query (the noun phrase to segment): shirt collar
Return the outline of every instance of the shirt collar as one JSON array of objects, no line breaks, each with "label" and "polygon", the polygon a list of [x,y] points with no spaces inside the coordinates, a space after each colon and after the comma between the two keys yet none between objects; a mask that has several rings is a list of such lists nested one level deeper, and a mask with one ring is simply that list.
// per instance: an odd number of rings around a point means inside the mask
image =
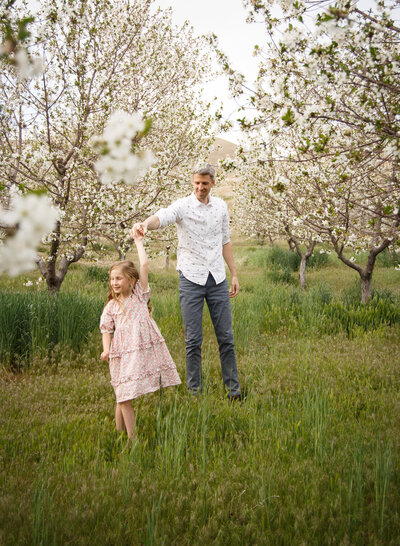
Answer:
[{"label": "shirt collar", "polygon": [[199,201],[193,192],[191,195],[192,200],[195,206],[202,206],[200,205],[208,206],[212,205],[214,199],[212,195],[210,193],[209,196],[209,202],[206,204]]}]

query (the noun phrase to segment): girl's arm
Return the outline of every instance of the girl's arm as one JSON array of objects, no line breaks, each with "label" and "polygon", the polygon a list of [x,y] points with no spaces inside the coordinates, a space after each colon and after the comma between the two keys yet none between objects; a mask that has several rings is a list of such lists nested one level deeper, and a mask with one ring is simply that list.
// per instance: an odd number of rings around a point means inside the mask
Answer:
[{"label": "girl's arm", "polygon": [[110,348],[112,338],[112,334],[106,332],[102,334],[103,353],[102,351],[100,358],[100,359],[106,361],[108,361],[109,358]]},{"label": "girl's arm", "polygon": [[139,272],[139,276],[140,284],[144,292],[146,292],[148,288],[148,259],[143,243],[143,236],[137,232],[135,234],[135,242],[138,254],[140,267]]}]

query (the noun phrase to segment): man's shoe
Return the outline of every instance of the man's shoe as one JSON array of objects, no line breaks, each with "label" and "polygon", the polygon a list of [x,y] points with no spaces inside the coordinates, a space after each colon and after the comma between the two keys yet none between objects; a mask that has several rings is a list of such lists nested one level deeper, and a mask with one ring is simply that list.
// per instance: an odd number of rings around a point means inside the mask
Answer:
[{"label": "man's shoe", "polygon": [[243,398],[242,394],[238,394],[230,396],[229,397],[229,401],[232,402],[242,402],[244,398]]}]

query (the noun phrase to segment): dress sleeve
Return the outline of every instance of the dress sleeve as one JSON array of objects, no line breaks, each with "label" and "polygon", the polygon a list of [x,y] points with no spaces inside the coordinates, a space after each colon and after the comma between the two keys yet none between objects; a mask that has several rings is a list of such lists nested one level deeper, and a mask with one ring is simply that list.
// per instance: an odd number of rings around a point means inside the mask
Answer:
[{"label": "dress sleeve", "polygon": [[139,301],[143,301],[148,302],[150,298],[150,288],[149,284],[145,293],[142,288],[140,282],[141,281],[137,281],[135,286],[134,293],[137,297]]},{"label": "dress sleeve", "polygon": [[114,315],[113,317],[111,301],[105,307],[101,316],[100,323],[100,329],[101,333],[113,333],[115,328]]}]

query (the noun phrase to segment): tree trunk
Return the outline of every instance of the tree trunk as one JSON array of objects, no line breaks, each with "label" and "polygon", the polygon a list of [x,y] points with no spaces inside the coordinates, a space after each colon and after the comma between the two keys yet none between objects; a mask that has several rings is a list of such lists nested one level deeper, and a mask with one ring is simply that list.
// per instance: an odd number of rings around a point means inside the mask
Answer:
[{"label": "tree trunk", "polygon": [[305,290],[306,284],[306,272],[307,258],[306,254],[301,253],[301,259],[299,271],[299,275],[300,287]]},{"label": "tree trunk", "polygon": [[270,233],[268,235],[269,244],[270,248],[273,248],[274,244],[274,240]]},{"label": "tree trunk", "polygon": [[37,256],[36,262],[42,275],[46,280],[48,291],[51,293],[58,293],[60,289],[69,267],[73,263],[79,261],[83,255],[85,251],[87,243],[86,237],[81,247],[75,251],[72,257],[68,258],[64,255],[61,259],[56,273],[56,257],[52,256],[47,262],[41,257]]},{"label": "tree trunk", "polygon": [[107,238],[113,243],[114,247],[118,253],[119,261],[124,261],[126,258],[126,252],[123,248],[123,244],[120,245],[119,241],[112,239],[109,237]]},{"label": "tree trunk", "polygon": [[344,244],[340,242],[331,235],[331,240],[338,257],[344,264],[359,272],[361,283],[361,300],[363,304],[366,304],[370,297],[372,292],[372,277],[377,255],[386,249],[392,241],[388,239],[383,240],[380,246],[370,249],[365,268],[363,268],[358,264],[350,260],[344,256]]},{"label": "tree trunk", "polygon": [[165,270],[167,270],[169,269],[170,257],[170,246],[169,244],[166,248],[166,254],[165,263],[165,267],[164,265]]},{"label": "tree trunk", "polygon": [[[307,249],[305,253],[302,252],[300,245],[296,238],[291,235],[288,243],[291,250],[296,250],[301,259],[299,271],[299,277],[300,287],[305,290],[306,286],[306,270],[307,262],[314,250],[316,243],[317,242],[311,239],[308,241],[308,245]],[[287,226],[286,231],[290,235],[289,229]]]},{"label": "tree trunk", "polygon": [[361,284],[361,288],[362,302],[365,305],[371,296],[372,290],[372,271],[370,275],[360,275]]}]

